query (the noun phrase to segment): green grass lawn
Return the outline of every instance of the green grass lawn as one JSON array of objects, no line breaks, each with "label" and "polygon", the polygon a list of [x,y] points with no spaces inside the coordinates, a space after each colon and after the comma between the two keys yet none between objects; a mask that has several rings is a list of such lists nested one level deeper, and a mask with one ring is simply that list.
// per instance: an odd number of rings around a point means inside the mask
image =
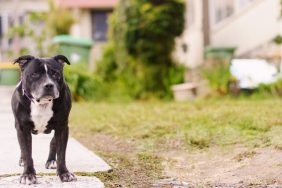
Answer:
[{"label": "green grass lawn", "polygon": [[113,173],[106,173],[96,174],[105,181],[107,186],[112,187],[119,185],[123,185],[127,187],[144,187],[148,186],[156,180],[163,178],[162,172],[163,168],[162,163],[162,158],[158,154],[165,151],[171,151],[175,150],[188,151],[203,150],[214,147],[229,148],[239,144],[250,148],[273,146],[278,149],[282,149],[282,101],[277,99],[259,100],[246,100],[225,99],[221,100],[216,100],[185,102],[138,102],[122,104],[116,103],[77,103],[73,105],[70,121],[71,133],[75,137],[88,147],[103,156],[107,162],[114,167]]}]

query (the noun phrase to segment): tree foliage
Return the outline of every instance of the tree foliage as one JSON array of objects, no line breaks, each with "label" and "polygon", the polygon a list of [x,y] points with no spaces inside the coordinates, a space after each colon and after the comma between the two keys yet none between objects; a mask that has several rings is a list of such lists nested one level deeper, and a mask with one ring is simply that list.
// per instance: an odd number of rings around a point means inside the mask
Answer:
[{"label": "tree foliage", "polygon": [[175,43],[175,38],[181,34],[184,28],[184,18],[185,6],[183,2],[179,0],[121,0],[115,10],[111,18],[110,25],[109,42],[104,53],[103,58],[98,65],[97,72],[107,81],[118,81],[124,88],[128,90],[129,95],[135,98],[143,98],[153,94],[159,97],[165,97],[170,95],[170,85],[183,81],[183,74],[184,68],[176,64],[171,57]]},{"label": "tree foliage", "polygon": [[52,0],[49,0],[49,8],[48,12],[30,12],[25,15],[25,19],[23,23],[15,25],[9,29],[7,37],[13,40],[17,36],[20,42],[20,43],[24,43],[29,40],[33,45],[29,47],[22,45],[17,53],[13,48],[7,52],[8,56],[13,56],[13,57],[25,54],[31,53],[31,51],[34,55],[43,56],[47,56],[55,53],[56,47],[52,42],[52,38],[57,35],[68,34],[72,25],[75,21],[71,14],[68,10],[61,7],[56,6]]},{"label": "tree foliage", "polygon": [[64,9],[66,8],[56,6],[53,0],[49,0],[49,11],[47,15],[46,16],[46,25],[50,31],[53,35],[58,35],[69,34],[71,26],[74,24],[75,20],[69,11],[70,10]]},{"label": "tree foliage", "polygon": [[[281,45],[282,43],[282,37],[280,34],[276,36],[273,40],[274,43],[278,45]],[[280,8],[280,19],[282,19],[281,17],[282,15],[282,8]],[[282,0],[280,0],[280,7],[282,7]]]}]

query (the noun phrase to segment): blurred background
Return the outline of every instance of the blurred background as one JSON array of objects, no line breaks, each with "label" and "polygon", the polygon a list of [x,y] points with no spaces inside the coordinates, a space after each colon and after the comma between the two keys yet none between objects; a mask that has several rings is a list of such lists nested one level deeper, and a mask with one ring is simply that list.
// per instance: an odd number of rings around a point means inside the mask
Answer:
[{"label": "blurred background", "polygon": [[[260,93],[282,96],[282,86],[280,82],[281,48],[282,39],[281,12],[280,0],[231,0],[227,1],[221,0],[157,1],[159,0],[134,2],[113,0],[84,0],[80,1],[66,0],[17,0],[7,1],[1,0],[0,5],[0,43],[1,79],[0,84],[15,84],[19,73],[7,63],[19,55],[28,54],[44,57],[59,53],[66,55],[75,66],[66,71],[66,80],[70,82],[74,98],[86,100],[91,99],[101,100],[115,98],[127,100],[156,98],[184,100],[219,95],[234,95]],[[114,86],[115,93],[110,96],[106,92]]]},{"label": "blurred background", "polygon": [[70,87],[74,103],[70,118],[70,133],[82,143],[102,156],[115,170],[110,173],[94,173],[109,187],[185,187],[189,186],[193,187],[281,187],[282,145],[282,111],[281,107],[282,87],[281,65],[282,43],[281,0],[52,0],[0,0],[0,87],[15,87],[20,77],[19,68],[12,64],[14,58],[26,54],[43,57],[51,57],[58,53],[68,57],[72,64],[65,67],[65,77]]}]

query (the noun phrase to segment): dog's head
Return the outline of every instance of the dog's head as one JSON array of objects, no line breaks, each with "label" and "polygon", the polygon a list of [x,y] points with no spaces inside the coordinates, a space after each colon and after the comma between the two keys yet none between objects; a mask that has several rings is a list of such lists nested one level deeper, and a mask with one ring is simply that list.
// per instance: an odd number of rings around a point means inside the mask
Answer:
[{"label": "dog's head", "polygon": [[51,58],[36,58],[30,55],[26,55],[18,58],[13,63],[18,63],[20,67],[21,71],[21,80],[23,91],[28,93],[31,97],[33,99],[40,104],[42,104],[57,98],[60,96],[61,89],[64,85],[63,68],[65,63],[70,64],[67,58],[62,55],[58,55]]}]

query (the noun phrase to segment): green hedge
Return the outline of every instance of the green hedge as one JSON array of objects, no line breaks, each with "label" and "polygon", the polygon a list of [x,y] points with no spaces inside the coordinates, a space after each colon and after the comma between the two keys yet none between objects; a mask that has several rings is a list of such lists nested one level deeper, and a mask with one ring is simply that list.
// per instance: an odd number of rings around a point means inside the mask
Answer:
[{"label": "green hedge", "polygon": [[100,100],[105,98],[105,91],[106,91],[105,87],[100,79],[92,73],[88,71],[85,65],[76,64],[69,67],[65,67],[64,76],[65,74],[65,79],[69,86],[73,99],[77,101],[90,100]]},{"label": "green hedge", "polygon": [[178,65],[172,60],[171,55],[175,45],[175,38],[181,34],[184,28],[184,19],[185,5],[183,1],[177,0],[121,0],[111,17],[109,37],[109,41],[106,47],[102,58],[99,62],[97,68],[97,73],[104,81],[117,86],[114,90],[121,90],[119,93],[134,99],[144,99],[153,97],[164,98],[172,98],[170,86],[174,84],[183,82],[184,71],[184,67]]}]

